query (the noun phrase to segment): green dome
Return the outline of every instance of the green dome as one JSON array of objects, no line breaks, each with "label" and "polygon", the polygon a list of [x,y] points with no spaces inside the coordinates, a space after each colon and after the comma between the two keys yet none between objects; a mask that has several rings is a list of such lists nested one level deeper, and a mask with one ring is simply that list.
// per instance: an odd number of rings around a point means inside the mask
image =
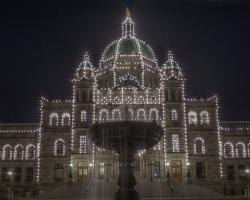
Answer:
[{"label": "green dome", "polygon": [[133,38],[129,37],[124,37],[126,38],[121,38],[121,39],[114,42],[109,45],[104,52],[103,57],[103,61],[115,57],[116,53],[118,55],[141,55],[151,60],[154,60],[154,54],[152,50],[149,45],[148,45],[144,42],[139,40],[134,37]]}]

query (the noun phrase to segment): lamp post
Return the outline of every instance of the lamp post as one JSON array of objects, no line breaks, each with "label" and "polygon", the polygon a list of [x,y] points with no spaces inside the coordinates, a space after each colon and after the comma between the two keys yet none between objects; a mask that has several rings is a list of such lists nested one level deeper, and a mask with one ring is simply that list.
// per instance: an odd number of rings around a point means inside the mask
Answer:
[{"label": "lamp post", "polygon": [[13,173],[12,171],[8,171],[9,182],[8,195],[8,200],[13,200],[14,199],[13,194],[12,187]]},{"label": "lamp post", "polygon": [[69,183],[72,183],[73,181],[73,177],[72,173],[73,167],[73,163],[70,163],[69,168]]},{"label": "lamp post", "polygon": [[187,183],[191,183],[191,177],[190,168],[190,164],[191,163],[187,162],[187,171],[188,169],[187,174]]},{"label": "lamp post", "polygon": [[250,170],[248,169],[246,169],[247,181],[246,179],[247,183],[247,199],[249,199],[249,191],[250,193],[249,188],[249,176]]}]

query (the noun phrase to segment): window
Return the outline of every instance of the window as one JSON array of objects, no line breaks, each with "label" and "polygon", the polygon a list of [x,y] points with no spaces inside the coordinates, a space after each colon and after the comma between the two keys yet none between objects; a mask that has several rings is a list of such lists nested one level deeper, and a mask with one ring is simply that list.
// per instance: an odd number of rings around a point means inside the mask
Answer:
[{"label": "window", "polygon": [[246,151],[245,144],[241,142],[238,142],[236,145],[236,157],[241,158],[245,158],[246,156]]},{"label": "window", "polygon": [[85,135],[80,135],[80,153],[87,153],[87,136]]},{"label": "window", "polygon": [[149,115],[149,120],[154,121],[158,120],[159,116],[158,114],[158,110],[154,108],[152,108],[151,110],[150,108]]},{"label": "window", "polygon": [[194,141],[194,154],[205,154],[205,143],[203,138],[197,137]]},{"label": "window", "polygon": [[65,143],[63,139],[57,139],[54,144],[54,155],[57,156],[65,156],[65,150],[66,146],[65,148]]},{"label": "window", "polygon": [[8,182],[9,181],[8,172],[8,168],[6,167],[2,167],[1,172],[1,181],[4,182]]},{"label": "window", "polygon": [[99,117],[99,121],[107,121],[108,119],[108,110],[106,109],[102,109],[101,111],[100,109]]},{"label": "window", "polygon": [[245,174],[246,175],[245,169],[246,171],[246,166],[244,165],[238,165],[239,176],[239,180],[245,180],[246,178]]},{"label": "window", "polygon": [[12,158],[12,147],[8,144],[7,144],[3,146],[2,155],[2,160],[11,160]]},{"label": "window", "polygon": [[21,182],[22,172],[22,168],[20,167],[15,167],[14,172],[14,178],[15,182],[20,183]]},{"label": "window", "polygon": [[26,146],[25,159],[28,160],[34,160],[36,156],[35,153],[35,146],[32,144],[30,144]]},{"label": "window", "polygon": [[14,160],[23,160],[24,158],[24,148],[21,144],[17,144],[14,148]]},{"label": "window", "polygon": [[64,178],[64,169],[63,164],[55,164],[54,169],[54,181],[57,182],[62,182]]},{"label": "window", "polygon": [[87,112],[84,110],[82,110],[81,113],[81,122],[87,122]]},{"label": "window", "polygon": [[200,114],[201,125],[202,124],[209,124],[209,113],[206,111],[202,111]]},{"label": "window", "polygon": [[99,175],[102,179],[104,177],[105,171],[105,166],[104,162],[100,162],[99,165]]},{"label": "window", "polygon": [[197,162],[196,165],[196,177],[199,179],[205,178],[205,163],[203,162]]},{"label": "window", "polygon": [[34,174],[33,167],[26,167],[25,170],[25,182],[33,182],[33,180],[34,176],[33,178]]},{"label": "window", "polygon": [[226,169],[227,180],[235,180],[235,176],[234,167],[233,165],[228,165],[227,164]]},{"label": "window", "polygon": [[57,113],[51,113],[50,116],[49,122],[50,126],[58,126],[59,122],[59,118]]},{"label": "window", "polygon": [[178,118],[177,110],[176,109],[172,109],[171,112],[171,119],[174,121],[176,121]]},{"label": "window", "polygon": [[175,134],[172,134],[172,151],[175,152],[179,152],[179,135]]},{"label": "window", "polygon": [[224,157],[231,158],[235,157],[234,156],[234,148],[232,143],[228,142],[227,141],[224,145]]},{"label": "window", "polygon": [[137,112],[137,120],[144,121],[142,120],[146,120],[146,115],[145,110],[141,108],[142,109],[138,109]]},{"label": "window", "polygon": [[68,113],[63,113],[62,116],[62,121],[61,122],[62,126],[70,126],[70,114]]},{"label": "window", "polygon": [[114,121],[118,120],[121,120],[122,119],[121,116],[121,111],[119,109],[115,109],[113,110],[112,111],[112,120],[116,120]]},{"label": "window", "polygon": [[194,111],[190,111],[188,114],[188,120],[189,124],[197,124],[197,113]]}]

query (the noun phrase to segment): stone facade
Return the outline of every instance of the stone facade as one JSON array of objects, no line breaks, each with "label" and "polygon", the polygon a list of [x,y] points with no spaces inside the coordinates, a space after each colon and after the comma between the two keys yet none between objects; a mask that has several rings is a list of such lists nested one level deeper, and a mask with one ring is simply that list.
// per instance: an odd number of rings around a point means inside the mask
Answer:
[{"label": "stone facade", "polygon": [[214,185],[224,183],[225,188],[232,193],[239,190],[243,187],[246,175],[246,170],[249,166],[250,150],[250,122],[224,122],[219,119],[219,108],[218,99],[216,95],[206,99],[188,99],[185,94],[185,80],[181,69],[175,60],[173,54],[169,51],[167,61],[160,67],[152,49],[144,42],[138,39],[135,34],[135,23],[128,14],[122,23],[122,37],[108,45],[103,54],[98,67],[93,66],[87,53],[77,68],[72,81],[72,97],[67,100],[50,100],[41,97],[40,114],[40,121],[36,124],[0,124],[0,148],[1,158],[0,165],[0,183],[6,183],[9,179],[8,171],[12,171],[14,184],[26,186],[32,183],[42,185],[52,185],[65,183],[69,181],[80,182],[90,177],[98,179],[117,179],[119,171],[119,162],[117,153],[98,148],[89,141],[88,130],[93,123],[105,123],[105,121],[126,120],[156,121],[164,128],[164,135],[160,143],[148,151],[140,150],[135,156],[134,170],[136,175],[150,179],[164,178],[169,174],[173,182],[183,183],[188,181],[199,184]]}]

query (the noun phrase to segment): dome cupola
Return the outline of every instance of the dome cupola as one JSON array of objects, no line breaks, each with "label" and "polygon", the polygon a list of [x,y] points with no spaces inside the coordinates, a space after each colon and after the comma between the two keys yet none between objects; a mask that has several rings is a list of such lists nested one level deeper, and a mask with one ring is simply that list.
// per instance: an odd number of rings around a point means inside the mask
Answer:
[{"label": "dome cupola", "polygon": [[182,70],[181,69],[176,61],[175,61],[173,53],[169,50],[167,57],[167,61],[164,63],[162,68],[163,72],[162,75],[163,79],[168,80],[173,79],[182,80],[183,78]]},{"label": "dome cupola", "polygon": [[87,51],[86,51],[84,55],[83,59],[78,66],[75,73],[74,81],[79,81],[83,79],[83,78],[85,79],[89,79],[93,77],[93,66],[91,62],[90,61],[89,55]]}]

